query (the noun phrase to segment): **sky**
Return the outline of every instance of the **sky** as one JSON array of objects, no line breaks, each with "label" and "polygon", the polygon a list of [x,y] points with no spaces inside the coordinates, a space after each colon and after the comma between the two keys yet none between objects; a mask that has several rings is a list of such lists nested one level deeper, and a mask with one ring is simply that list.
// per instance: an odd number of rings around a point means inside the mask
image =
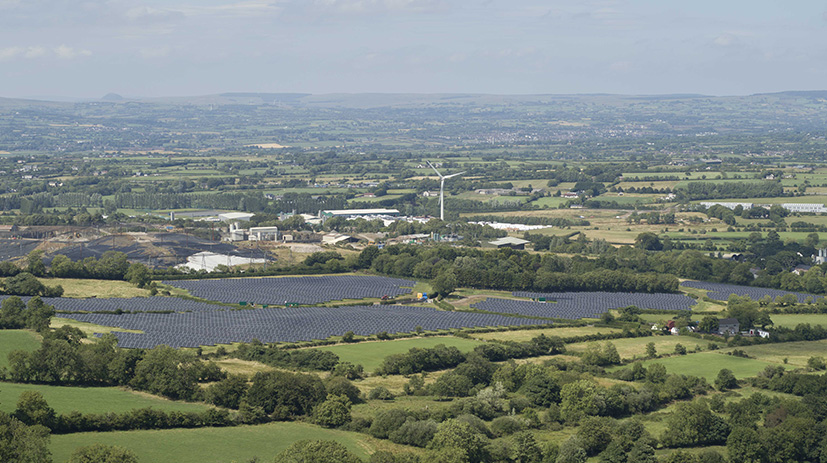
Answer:
[{"label": "sky", "polygon": [[155,1],[107,0],[0,0],[0,97],[98,98],[112,92],[128,97],[192,96],[229,92],[571,94],[581,93],[742,95],[766,92],[827,89],[827,2],[806,0],[345,0],[171,0]]}]

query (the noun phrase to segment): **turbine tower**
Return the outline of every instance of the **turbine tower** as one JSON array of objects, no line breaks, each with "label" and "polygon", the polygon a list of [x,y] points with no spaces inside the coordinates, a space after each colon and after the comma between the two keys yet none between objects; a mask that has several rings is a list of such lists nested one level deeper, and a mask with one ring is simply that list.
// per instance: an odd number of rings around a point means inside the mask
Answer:
[{"label": "turbine tower", "polygon": [[454,177],[458,176],[466,172],[465,171],[445,176],[444,176],[427,160],[428,165],[436,172],[440,179],[440,197],[439,201],[440,207],[440,220],[444,220],[444,186],[445,180]]}]

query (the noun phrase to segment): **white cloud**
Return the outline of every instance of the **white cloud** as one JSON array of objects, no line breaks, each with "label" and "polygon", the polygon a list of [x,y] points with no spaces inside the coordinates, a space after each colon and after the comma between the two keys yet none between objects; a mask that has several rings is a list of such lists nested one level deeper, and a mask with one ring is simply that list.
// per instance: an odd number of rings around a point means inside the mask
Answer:
[{"label": "white cloud", "polygon": [[628,72],[632,70],[633,66],[632,62],[628,61],[617,61],[610,64],[610,70],[618,72]]},{"label": "white cloud", "polygon": [[78,57],[89,56],[92,54],[91,51],[84,49],[79,49],[73,48],[65,45],[61,45],[54,48],[53,51],[55,55],[59,58],[64,59],[73,59]]},{"label": "white cloud", "polygon": [[147,6],[140,6],[129,9],[124,12],[124,16],[130,21],[135,22],[154,22],[172,20],[184,17],[184,12],[174,10],[154,8]]},{"label": "white cloud", "polygon": [[716,37],[713,41],[714,44],[723,47],[727,47],[739,44],[739,39],[734,35],[729,33],[725,33]]},{"label": "white cloud", "polygon": [[181,13],[189,16],[204,15],[214,15],[244,17],[258,17],[280,13],[283,9],[279,1],[265,0],[251,0],[247,1],[213,6],[189,6],[180,8]]},{"label": "white cloud", "polygon": [[444,9],[446,5],[442,0],[315,0],[316,7],[327,10],[336,10],[340,12],[353,13],[369,13],[399,11],[428,12]]},{"label": "white cloud", "polygon": [[32,59],[41,57],[47,54],[48,52],[46,48],[41,46],[33,46],[28,48],[23,52],[23,56],[28,59]]},{"label": "white cloud", "polygon": [[19,46],[0,48],[0,61],[4,61],[14,59],[37,59],[51,56],[55,56],[61,58],[72,58],[80,56],[87,56],[92,53],[87,50],[79,50],[63,45],[51,49],[40,45],[24,47]]},{"label": "white cloud", "polygon": [[162,58],[168,56],[172,49],[168,46],[160,46],[162,47],[150,48],[143,48],[139,50],[139,53],[142,58],[149,59]]},{"label": "white cloud", "polygon": [[0,61],[9,60],[15,58],[21,54],[25,51],[20,47],[8,47],[6,48],[0,48]]}]

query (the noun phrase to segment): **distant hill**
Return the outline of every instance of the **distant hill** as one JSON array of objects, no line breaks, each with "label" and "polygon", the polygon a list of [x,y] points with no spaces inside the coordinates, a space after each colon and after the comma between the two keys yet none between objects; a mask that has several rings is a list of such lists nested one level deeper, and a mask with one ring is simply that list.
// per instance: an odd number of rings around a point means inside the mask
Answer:
[{"label": "distant hill", "polygon": [[109,93],[107,94],[100,99],[103,101],[114,102],[118,102],[123,101],[126,99],[120,95],[116,93]]},{"label": "distant hill", "polygon": [[810,91],[789,91],[770,93],[764,93],[752,95],[755,96],[771,96],[785,98],[799,98],[822,99],[827,99],[827,90],[814,90]]},{"label": "distant hill", "polygon": [[231,92],[219,94],[173,97],[127,98],[115,93],[110,93],[98,100],[72,103],[52,101],[0,98],[0,107],[63,106],[77,104],[92,104],[96,102],[115,103],[138,103],[160,105],[220,106],[224,105],[301,107],[312,108],[344,108],[361,109],[384,108],[467,107],[493,107],[545,105],[557,102],[576,102],[623,107],[643,102],[708,100],[712,102],[742,102],[748,104],[764,99],[789,100],[818,100],[827,99],[827,90],[790,91],[742,96],[718,96],[694,94],[631,95],[611,94],[535,94],[513,95],[446,93],[421,94],[417,93],[336,93],[326,94],[292,93]]}]

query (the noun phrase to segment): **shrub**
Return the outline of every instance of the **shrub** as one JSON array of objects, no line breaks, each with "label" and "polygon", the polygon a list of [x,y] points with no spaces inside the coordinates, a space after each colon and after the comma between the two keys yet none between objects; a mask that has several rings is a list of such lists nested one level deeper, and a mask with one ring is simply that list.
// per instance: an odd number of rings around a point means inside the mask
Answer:
[{"label": "shrub", "polygon": [[330,394],[325,401],[318,405],[314,410],[313,417],[315,423],[325,427],[338,427],[343,425],[351,420],[351,403],[349,399],[342,395],[336,395]]},{"label": "shrub", "polygon": [[368,398],[372,400],[394,400],[394,395],[386,388],[381,386],[376,388],[372,389],[368,395]]},{"label": "shrub", "polygon": [[75,450],[68,461],[68,463],[138,463],[137,457],[131,450],[115,446],[111,446],[97,443],[89,446],[80,447]]},{"label": "shrub", "polygon": [[275,457],[275,461],[279,463],[327,463],[331,462],[344,463],[362,463],[361,459],[349,451],[340,443],[333,441],[316,441],[305,440],[296,442]]},{"label": "shrub", "polygon": [[426,447],[433,438],[436,433],[438,425],[434,420],[427,420],[417,421],[409,418],[402,426],[390,434],[389,438],[393,442],[398,444],[409,445],[420,447]]},{"label": "shrub", "polygon": [[391,433],[395,431],[405,423],[409,415],[408,412],[402,409],[394,408],[392,409],[379,412],[375,417],[369,429],[369,434],[377,438],[387,439]]},{"label": "shrub", "polygon": [[493,420],[491,424],[491,430],[493,434],[499,437],[513,434],[525,430],[527,426],[525,420],[517,417],[509,416],[501,416]]}]

